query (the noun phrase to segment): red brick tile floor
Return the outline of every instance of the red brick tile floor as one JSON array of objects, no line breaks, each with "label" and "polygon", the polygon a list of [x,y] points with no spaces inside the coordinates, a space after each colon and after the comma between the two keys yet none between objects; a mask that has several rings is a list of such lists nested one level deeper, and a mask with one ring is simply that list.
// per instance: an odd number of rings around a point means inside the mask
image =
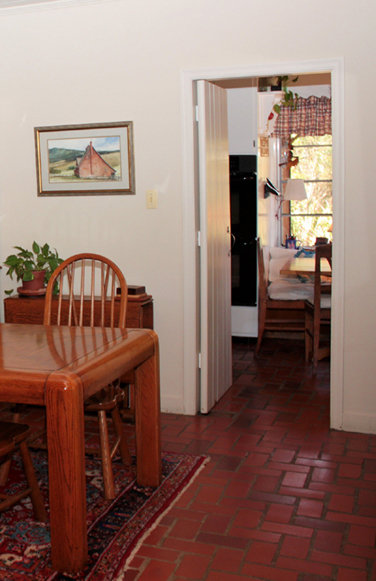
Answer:
[{"label": "red brick tile floor", "polygon": [[[248,580],[287,581],[376,581],[376,436],[334,431],[329,428],[330,403],[329,361],[320,361],[317,376],[312,376],[311,366],[304,362],[303,343],[299,341],[268,339],[264,340],[258,360],[254,358],[254,340],[238,340],[233,341],[233,385],[208,415],[189,416],[162,414],[162,438],[164,450],[206,455],[211,458],[201,473],[140,547],[122,581],[239,581]],[[131,438],[134,428],[127,426]]]}]

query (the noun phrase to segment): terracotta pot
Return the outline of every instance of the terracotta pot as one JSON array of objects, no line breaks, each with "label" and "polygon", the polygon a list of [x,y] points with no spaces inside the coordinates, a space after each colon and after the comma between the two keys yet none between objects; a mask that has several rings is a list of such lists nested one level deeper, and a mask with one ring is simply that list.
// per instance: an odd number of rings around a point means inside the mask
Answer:
[{"label": "terracotta pot", "polygon": [[30,281],[22,281],[22,288],[27,291],[38,290],[44,287],[44,285],[45,271],[34,271],[34,279]]}]

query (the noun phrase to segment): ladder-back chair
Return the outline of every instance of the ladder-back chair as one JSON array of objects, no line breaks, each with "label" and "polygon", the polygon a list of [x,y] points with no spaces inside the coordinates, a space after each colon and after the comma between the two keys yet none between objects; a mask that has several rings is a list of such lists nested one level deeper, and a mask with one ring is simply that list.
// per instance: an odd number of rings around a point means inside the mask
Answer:
[{"label": "ladder-back chair", "polygon": [[[86,253],[75,255],[65,260],[53,273],[47,286],[45,302],[44,325],[57,325],[125,328],[127,303],[127,283],[121,271],[111,260],[99,255]],[[115,491],[112,464],[112,458],[118,449],[122,460],[125,465],[132,463],[123,428],[119,407],[125,396],[119,380],[116,384],[112,384],[85,402],[85,412],[94,412],[98,413],[101,458],[102,464],[105,499],[115,498]],[[111,414],[116,435],[115,443],[111,448],[107,424],[107,412]],[[86,452],[94,454],[95,450],[86,448]]]}]

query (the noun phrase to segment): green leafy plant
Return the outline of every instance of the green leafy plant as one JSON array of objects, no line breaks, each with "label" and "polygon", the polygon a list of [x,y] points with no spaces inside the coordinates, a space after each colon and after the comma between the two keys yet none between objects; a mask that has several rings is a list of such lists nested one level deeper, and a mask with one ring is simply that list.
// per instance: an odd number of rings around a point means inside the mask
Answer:
[{"label": "green leafy plant", "polygon": [[[34,280],[34,271],[45,271],[45,277],[44,282],[47,284],[53,272],[63,261],[59,256],[55,248],[53,251],[47,243],[41,246],[34,241],[32,247],[32,252],[19,246],[13,247],[19,251],[17,254],[9,255],[3,264],[9,268],[6,273],[13,281],[13,275],[15,275],[17,280],[28,281]],[[5,291],[9,296],[14,290]]]},{"label": "green leafy plant", "polygon": [[[295,110],[297,106],[297,100],[299,95],[288,88],[288,84],[290,80],[289,77],[288,75],[278,77],[278,83],[281,84],[284,95],[280,103],[274,105],[273,108],[276,113],[279,114],[281,110],[281,105],[289,107],[293,110]],[[296,77],[291,80],[292,83],[296,83],[299,77]]]}]

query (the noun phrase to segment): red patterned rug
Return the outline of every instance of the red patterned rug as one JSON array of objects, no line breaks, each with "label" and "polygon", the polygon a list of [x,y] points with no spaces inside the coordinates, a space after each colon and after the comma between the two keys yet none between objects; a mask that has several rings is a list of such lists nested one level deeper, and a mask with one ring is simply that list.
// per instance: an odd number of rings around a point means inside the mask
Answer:
[{"label": "red patterned rug", "polygon": [[[105,501],[102,494],[101,472],[99,460],[87,457],[86,464],[88,516],[88,533],[89,561],[86,569],[77,575],[60,574],[52,571],[50,557],[50,539],[49,524],[39,523],[33,520],[33,512],[29,497],[10,509],[0,514],[0,579],[8,581],[66,581],[70,580],[91,581],[114,581],[121,578],[135,549],[191,482],[205,464],[205,457],[164,452],[163,457],[163,481],[158,489],[138,487],[135,481],[135,466],[126,469],[120,462],[114,462],[114,471],[117,495],[115,501]],[[44,451],[31,452],[46,505],[48,506],[47,457]],[[9,481],[13,492],[25,485],[19,457],[15,456],[12,465]]]}]

